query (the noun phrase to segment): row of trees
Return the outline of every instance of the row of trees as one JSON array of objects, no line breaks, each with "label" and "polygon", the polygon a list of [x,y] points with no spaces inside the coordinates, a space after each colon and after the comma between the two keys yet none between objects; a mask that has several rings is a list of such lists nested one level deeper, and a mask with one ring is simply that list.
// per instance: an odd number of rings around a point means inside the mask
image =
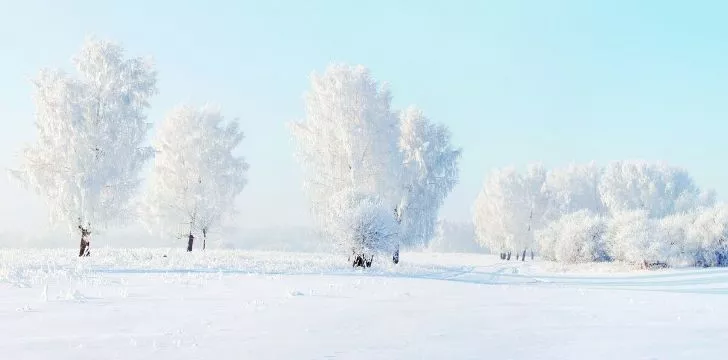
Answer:
[{"label": "row of trees", "polygon": [[[232,154],[244,137],[236,121],[225,121],[218,108],[182,105],[170,111],[159,128],[152,147],[144,145],[151,125],[146,121],[150,98],[157,93],[157,73],[150,62],[141,58],[125,58],[123,47],[111,42],[89,38],[73,61],[76,71],[75,77],[57,69],[43,70],[34,82],[38,141],[24,150],[22,167],[11,172],[15,178],[47,200],[53,220],[63,223],[81,234],[80,256],[89,255],[89,237],[97,229],[116,223],[137,221],[164,234],[186,237],[191,252],[195,236],[206,238],[210,230],[234,210],[234,200],[245,186],[248,165],[243,158]],[[290,126],[297,143],[297,156],[306,171],[305,188],[311,200],[312,210],[323,234],[352,251],[355,265],[370,265],[376,252],[387,252],[397,263],[400,246],[423,246],[434,236],[439,208],[457,181],[460,150],[452,147],[448,128],[432,122],[413,106],[400,112],[391,109],[391,93],[360,66],[333,65],[322,75],[314,75],[306,99],[306,118]],[[146,191],[140,191],[142,167],[152,159],[153,165]]]},{"label": "row of trees", "polygon": [[296,141],[296,155],[304,170],[305,181],[304,187],[311,203],[311,209],[317,224],[323,234],[351,253],[354,266],[370,265],[376,253],[392,254],[393,262],[398,263],[400,246],[423,246],[431,240],[435,233],[439,208],[458,180],[458,161],[462,151],[451,145],[449,131],[444,125],[433,123],[418,108],[412,107],[397,112],[391,108],[391,94],[386,84],[380,85],[365,67],[336,64],[328,67],[324,74],[314,74],[311,79],[311,87],[306,96],[306,117],[300,122],[291,124],[292,133]]},{"label": "row of trees", "polygon": [[[140,219],[148,226],[158,225],[162,232],[180,234],[180,226],[184,226],[190,249],[196,233],[204,235],[232,210],[235,196],[241,192],[246,183],[247,164],[242,157],[233,155],[233,151],[244,137],[235,121],[225,121],[217,109],[207,107],[199,108],[183,105],[170,111],[161,126],[154,146],[144,146],[151,124],[146,121],[150,98],[157,93],[157,74],[151,62],[141,58],[125,58],[123,47],[112,42],[88,38],[73,60],[76,77],[57,69],[43,69],[33,83],[35,92],[37,142],[24,149],[22,166],[11,172],[16,179],[46,199],[53,220],[67,225],[81,234],[79,256],[89,256],[89,237],[95,230],[112,224]],[[154,163],[150,182],[146,192],[139,194],[142,167],[152,158]]]},{"label": "row of trees", "polygon": [[728,208],[723,204],[715,205],[715,193],[700,189],[685,170],[661,163],[650,163],[642,161],[617,161],[602,167],[592,163],[547,170],[541,165],[531,165],[522,173],[512,167],[493,171],[487,178],[473,208],[477,239],[483,245],[502,253],[536,250],[545,258],[569,263],[616,260],[647,265],[722,265],[726,263],[728,247],[725,240],[728,235]]}]

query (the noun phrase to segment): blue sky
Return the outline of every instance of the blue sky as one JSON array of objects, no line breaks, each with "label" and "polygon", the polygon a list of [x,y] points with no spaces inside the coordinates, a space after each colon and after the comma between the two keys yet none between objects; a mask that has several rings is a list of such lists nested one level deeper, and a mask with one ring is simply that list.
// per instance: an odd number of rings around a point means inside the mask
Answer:
[{"label": "blue sky", "polygon": [[[226,116],[239,118],[247,136],[242,149],[251,165],[249,185],[240,197],[238,224],[245,227],[304,224],[309,221],[298,165],[293,161],[290,137],[284,124],[303,117],[303,97],[311,71],[322,71],[330,61],[365,64],[379,80],[391,82],[396,108],[416,103],[432,119],[449,125],[455,143],[463,148],[461,182],[448,199],[442,214],[450,219],[469,220],[471,205],[487,172],[494,167],[539,161],[551,166],[594,160],[601,163],[618,159],[664,160],[687,168],[702,187],[715,188],[723,196],[728,193],[728,170],[723,166],[728,114],[728,24],[723,20],[728,6],[719,2],[609,1],[590,3],[586,1],[223,1],[46,1],[4,1],[0,8],[0,166],[7,168],[17,165],[16,152],[35,137],[30,81],[42,66],[69,68],[69,58],[78,50],[85,36],[92,34],[122,42],[129,55],[152,55],[158,67],[160,93],[153,101],[149,121],[158,122],[171,107],[183,101],[220,103]],[[28,226],[46,219],[41,199],[0,178],[0,231]]]}]

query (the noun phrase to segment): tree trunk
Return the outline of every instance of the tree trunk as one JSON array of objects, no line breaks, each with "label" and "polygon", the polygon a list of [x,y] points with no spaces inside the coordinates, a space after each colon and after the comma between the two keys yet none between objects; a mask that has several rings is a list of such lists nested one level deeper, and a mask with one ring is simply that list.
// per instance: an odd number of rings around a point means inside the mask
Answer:
[{"label": "tree trunk", "polygon": [[354,260],[352,266],[352,267],[356,268],[357,267],[364,267],[368,268],[372,266],[371,265],[373,261],[373,255],[368,259],[362,254],[355,254],[354,256]]},{"label": "tree trunk", "polygon": [[532,260],[534,260],[534,254],[533,250],[530,251],[531,259]]},{"label": "tree trunk", "polygon": [[190,234],[188,238],[187,252],[191,252],[193,248],[194,236],[190,233]]},{"label": "tree trunk", "polygon": [[511,259],[511,253],[510,251],[507,253],[506,260],[510,261]]},{"label": "tree trunk", "polygon": [[399,249],[398,247],[394,253],[393,258],[394,265],[399,263]]},{"label": "tree trunk", "polygon": [[204,251],[206,247],[206,237],[207,229],[203,229],[203,248],[202,250]]},{"label": "tree trunk", "polygon": [[89,256],[90,254],[90,244],[86,239],[82,238],[81,237],[80,246],[79,257]]},{"label": "tree trunk", "polygon": [[522,255],[522,261],[525,261],[526,254],[526,250],[524,248]]},{"label": "tree trunk", "polygon": [[90,243],[88,239],[89,234],[90,236],[90,231],[80,225],[78,227],[81,233],[81,237],[79,253],[79,257],[91,256],[90,255]]}]

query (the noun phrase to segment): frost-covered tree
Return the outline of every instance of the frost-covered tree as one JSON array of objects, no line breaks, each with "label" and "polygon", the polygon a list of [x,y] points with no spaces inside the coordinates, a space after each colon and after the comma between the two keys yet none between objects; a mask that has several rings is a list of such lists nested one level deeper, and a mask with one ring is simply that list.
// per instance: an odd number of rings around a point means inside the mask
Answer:
[{"label": "frost-covered tree", "polygon": [[683,169],[662,163],[652,163],[641,161],[618,161],[609,164],[605,169],[599,188],[602,201],[611,213],[640,210],[645,211],[651,218],[660,218],[671,214],[685,212],[703,206],[711,206],[714,202],[714,194],[710,192],[704,192],[699,189],[687,172]]},{"label": "frost-covered tree", "polygon": [[158,133],[155,143],[156,154],[150,184],[145,201],[145,223],[158,226],[166,233],[173,232],[178,235],[183,232],[188,240],[188,251],[192,251],[195,236],[203,235],[203,250],[209,231],[234,211],[235,199],[243,189],[247,182],[246,175],[249,166],[242,156],[236,156],[234,152],[244,137],[236,120],[226,121],[217,108],[208,107],[196,108],[189,105],[181,105],[172,110],[166,117]]},{"label": "frost-covered tree", "polygon": [[152,148],[143,145],[149,127],[145,112],[149,105],[149,98],[156,93],[156,73],[150,62],[140,58],[126,58],[122,47],[115,43],[89,38],[73,60],[76,76],[57,70],[43,69],[34,82],[36,114],[37,142],[24,150],[22,167],[12,172],[25,185],[46,199],[54,222],[64,223],[81,234],[80,256],[89,254],[89,236],[93,229],[102,228],[117,220],[123,220],[130,212],[131,199],[139,185],[139,174],[143,165],[153,154]]},{"label": "frost-covered tree", "polygon": [[521,173],[512,167],[493,171],[486,179],[482,189],[474,203],[473,212],[473,220],[478,240],[482,245],[501,253],[525,250],[534,248],[534,232],[542,228],[545,224],[545,218],[548,202],[548,197],[543,189],[546,176],[546,169],[540,165],[530,165],[525,173]]},{"label": "frost-covered tree", "polygon": [[452,148],[450,131],[444,125],[432,123],[429,119],[424,116],[421,110],[411,107],[400,114],[400,134],[399,145],[403,156],[404,166],[402,185],[402,198],[398,208],[398,215],[401,222],[400,239],[402,244],[410,246],[426,246],[434,236],[439,210],[447,196],[457,183],[459,174],[458,161],[461,155],[461,150]]},{"label": "frost-covered tree", "polygon": [[582,210],[587,210],[595,214],[603,214],[605,211],[605,207],[602,202],[599,190],[599,185],[601,180],[602,168],[595,163],[591,162],[586,164],[571,164],[565,167],[550,170],[546,178],[545,189],[550,201],[547,217],[550,220],[557,220],[560,216]]},{"label": "frost-covered tree", "polygon": [[[359,230],[350,226],[349,211],[356,213],[361,206],[388,209],[389,215],[398,223],[393,261],[398,262],[399,243],[412,246],[425,244],[433,237],[439,207],[458,179],[457,164],[461,150],[451,148],[449,131],[444,126],[431,123],[419,110],[411,108],[397,115],[391,108],[391,95],[386,86],[373,79],[367,69],[361,66],[331,65],[323,75],[313,74],[311,88],[306,97],[306,118],[302,121],[291,126],[297,144],[296,155],[304,169],[304,187],[311,201],[313,214],[321,229],[332,239],[356,252],[361,250],[370,252],[389,251],[390,239],[381,238],[382,247],[372,245],[362,246],[363,236],[355,233],[344,236],[337,229]],[[346,198],[349,209],[342,209],[334,201],[338,198]],[[381,217],[368,217],[383,222]],[[365,258],[372,257],[368,254],[359,254]],[[341,210],[332,213],[332,208]],[[338,196],[332,194],[350,194]]]},{"label": "frost-covered tree", "polygon": [[[296,155],[304,170],[304,188],[311,202],[311,209],[317,223],[327,236],[354,251],[365,248],[375,252],[386,250],[374,245],[381,239],[368,239],[369,245],[365,246],[360,243],[364,235],[351,228],[348,212],[365,205],[355,203],[367,199],[376,199],[373,203],[386,208],[393,219],[400,195],[400,171],[402,162],[397,145],[398,133],[398,121],[390,106],[391,96],[386,86],[381,86],[371,76],[368,70],[361,66],[331,65],[323,75],[313,74],[311,81],[311,87],[306,96],[306,115],[304,121],[292,124],[292,131],[297,144]],[[341,203],[350,206],[350,210],[332,212],[332,209],[341,209]],[[349,234],[345,236],[340,233],[341,229],[348,229]],[[340,203],[337,199],[350,199]],[[380,217],[374,217],[372,221],[379,221]],[[372,254],[356,254],[367,257]]]}]

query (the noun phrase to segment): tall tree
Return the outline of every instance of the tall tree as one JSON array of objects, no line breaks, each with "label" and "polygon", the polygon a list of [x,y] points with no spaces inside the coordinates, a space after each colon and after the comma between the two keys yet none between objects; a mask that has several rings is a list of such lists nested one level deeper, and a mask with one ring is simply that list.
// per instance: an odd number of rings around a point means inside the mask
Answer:
[{"label": "tall tree", "polygon": [[236,120],[226,122],[218,109],[209,107],[198,109],[188,105],[183,105],[174,109],[167,115],[155,141],[156,154],[149,188],[145,200],[145,223],[158,226],[165,232],[181,233],[180,228],[184,228],[184,235],[188,240],[188,251],[192,251],[195,236],[203,235],[203,250],[209,231],[234,210],[235,199],[247,183],[246,174],[249,167],[242,156],[237,156],[233,153],[244,137]]},{"label": "tall tree", "polygon": [[129,214],[131,198],[140,184],[139,174],[143,165],[153,154],[152,148],[143,145],[149,126],[145,112],[149,105],[149,100],[156,92],[156,73],[151,63],[143,58],[126,59],[121,46],[112,42],[88,38],[73,61],[78,75],[74,77],[59,70],[43,69],[34,82],[36,112],[37,142],[24,150],[22,167],[12,172],[25,185],[46,199],[50,209],[51,220],[64,223],[81,234],[80,256],[88,255],[91,228],[101,228]]},{"label": "tall tree", "polygon": [[399,146],[403,156],[402,198],[398,208],[398,215],[401,222],[401,242],[406,245],[413,246],[426,246],[432,239],[436,231],[439,210],[447,196],[458,182],[459,172],[458,163],[462,150],[453,148],[450,140],[451,134],[445,125],[432,123],[419,109],[411,107],[400,114],[400,131]]},{"label": "tall tree", "polygon": [[[394,210],[399,200],[399,168],[401,160],[397,146],[398,130],[397,116],[390,109],[391,96],[389,90],[372,78],[368,70],[362,66],[330,65],[323,75],[314,74],[311,79],[311,87],[306,96],[306,115],[304,121],[292,124],[292,131],[297,144],[296,155],[304,170],[304,188],[311,202],[312,212],[319,226],[329,237],[353,251],[391,251],[377,245],[378,239],[364,239],[365,234],[356,234],[357,229],[350,226],[352,222],[346,212],[330,210],[341,209],[341,204],[346,204],[350,210],[360,207],[358,202],[366,202],[369,207],[376,206],[381,207],[394,218]],[[351,236],[342,236],[339,229],[349,229]],[[354,254],[358,256],[367,257],[371,254]],[[363,243],[371,244],[363,248]]]}]

